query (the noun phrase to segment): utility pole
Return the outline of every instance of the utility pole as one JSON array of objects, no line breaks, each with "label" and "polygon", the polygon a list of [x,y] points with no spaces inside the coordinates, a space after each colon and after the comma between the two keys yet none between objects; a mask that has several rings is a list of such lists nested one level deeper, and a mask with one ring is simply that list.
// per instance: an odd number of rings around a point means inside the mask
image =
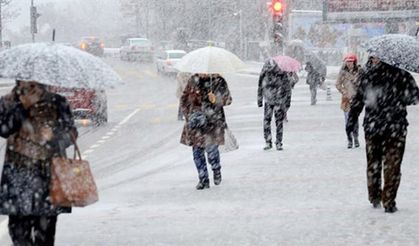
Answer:
[{"label": "utility pole", "polygon": [[37,19],[41,16],[37,11],[36,7],[34,5],[34,0],[31,0],[30,13],[30,23],[32,38],[32,42],[35,42],[35,34],[38,32],[37,27]]},{"label": "utility pole", "polygon": [[31,23],[31,28],[32,42],[35,42],[35,32],[34,32],[32,27],[33,23],[32,21],[33,17],[32,10],[34,7],[34,0],[31,0],[31,9],[30,13]]}]

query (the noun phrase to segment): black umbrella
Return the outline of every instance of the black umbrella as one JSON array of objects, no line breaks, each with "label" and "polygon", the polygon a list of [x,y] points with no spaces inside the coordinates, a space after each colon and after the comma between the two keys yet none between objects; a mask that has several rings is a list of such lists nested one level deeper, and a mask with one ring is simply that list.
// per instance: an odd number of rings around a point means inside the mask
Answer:
[{"label": "black umbrella", "polygon": [[368,52],[370,56],[378,57],[382,61],[390,65],[406,70],[414,72],[419,73],[419,42],[413,37],[405,35],[399,34],[389,34],[375,37],[367,41],[364,45]]}]

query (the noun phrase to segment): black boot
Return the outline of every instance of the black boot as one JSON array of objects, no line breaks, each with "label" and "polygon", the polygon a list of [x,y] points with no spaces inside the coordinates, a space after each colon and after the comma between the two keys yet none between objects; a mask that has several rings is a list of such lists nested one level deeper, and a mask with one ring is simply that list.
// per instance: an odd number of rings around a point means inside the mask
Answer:
[{"label": "black boot", "polygon": [[352,137],[348,136],[348,140],[347,138],[348,142],[347,148],[350,149],[353,147],[353,142]]},{"label": "black boot", "polygon": [[393,213],[398,211],[398,210],[396,206],[393,206],[385,208],[385,213]]},{"label": "black boot", "polygon": [[381,208],[381,201],[379,199],[375,199],[377,200],[373,200],[372,203],[371,201],[373,208]]},{"label": "black boot", "polygon": [[272,143],[270,142],[266,142],[266,144],[264,148],[264,150],[268,150],[272,148]]},{"label": "black boot", "polygon": [[203,179],[205,180],[200,180],[198,184],[197,183],[196,188],[197,190],[201,190],[205,189],[210,188],[209,179]]},{"label": "black boot", "polygon": [[354,144],[355,148],[361,147],[360,146],[360,144],[357,136],[356,138],[355,136],[354,140]]},{"label": "black boot", "polygon": [[218,170],[213,170],[214,179],[214,183],[215,185],[219,185],[221,183],[222,179],[221,173],[220,169],[216,169]]}]

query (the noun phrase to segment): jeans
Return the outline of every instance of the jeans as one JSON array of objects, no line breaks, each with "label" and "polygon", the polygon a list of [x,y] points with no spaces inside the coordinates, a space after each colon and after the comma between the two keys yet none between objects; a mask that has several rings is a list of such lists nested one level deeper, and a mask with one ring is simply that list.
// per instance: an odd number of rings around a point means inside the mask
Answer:
[{"label": "jeans", "polygon": [[[359,134],[359,124],[358,120],[357,120],[354,126],[354,128],[353,132],[346,132],[348,140],[352,141],[352,136],[357,139]],[[345,130],[348,123],[349,112],[344,112],[345,122]]]},{"label": "jeans", "polygon": [[207,152],[208,160],[212,168],[212,170],[217,170],[221,169],[220,160],[220,156],[218,148],[218,145],[212,144],[214,145],[209,145],[205,148],[201,147],[195,147],[195,146],[192,148],[194,161],[198,172],[199,180],[208,180],[208,175],[207,164],[205,154],[205,152]]}]

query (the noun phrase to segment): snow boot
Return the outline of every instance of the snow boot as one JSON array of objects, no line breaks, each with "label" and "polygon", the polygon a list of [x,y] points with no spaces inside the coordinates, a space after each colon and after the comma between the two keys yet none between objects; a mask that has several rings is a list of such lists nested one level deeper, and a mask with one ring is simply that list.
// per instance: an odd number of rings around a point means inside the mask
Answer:
[{"label": "snow boot", "polygon": [[267,142],[264,148],[262,149],[267,150],[268,150],[272,148],[272,143],[271,142]]},{"label": "snow boot", "polygon": [[393,213],[398,211],[398,210],[396,206],[393,206],[385,208],[385,213]]},{"label": "snow boot", "polygon": [[221,183],[222,179],[221,173],[220,169],[216,169],[218,170],[213,170],[214,182],[215,185],[219,185]]},{"label": "snow boot", "polygon": [[353,147],[353,140],[351,136],[348,136],[348,140],[347,138],[348,142],[347,148],[350,149]]},{"label": "snow boot", "polygon": [[210,188],[209,179],[204,179],[206,180],[200,180],[198,184],[196,185],[196,189],[199,190],[207,189]]},{"label": "snow boot", "polygon": [[355,148],[361,147],[360,146],[360,145],[359,141],[357,137],[355,137],[354,140],[354,144]]},{"label": "snow boot", "polygon": [[276,143],[276,150],[280,151],[283,150],[282,143],[278,143],[277,145]]},{"label": "snow boot", "polygon": [[375,200],[371,202],[374,209],[375,208],[381,208],[381,201],[377,199],[378,200]]}]

